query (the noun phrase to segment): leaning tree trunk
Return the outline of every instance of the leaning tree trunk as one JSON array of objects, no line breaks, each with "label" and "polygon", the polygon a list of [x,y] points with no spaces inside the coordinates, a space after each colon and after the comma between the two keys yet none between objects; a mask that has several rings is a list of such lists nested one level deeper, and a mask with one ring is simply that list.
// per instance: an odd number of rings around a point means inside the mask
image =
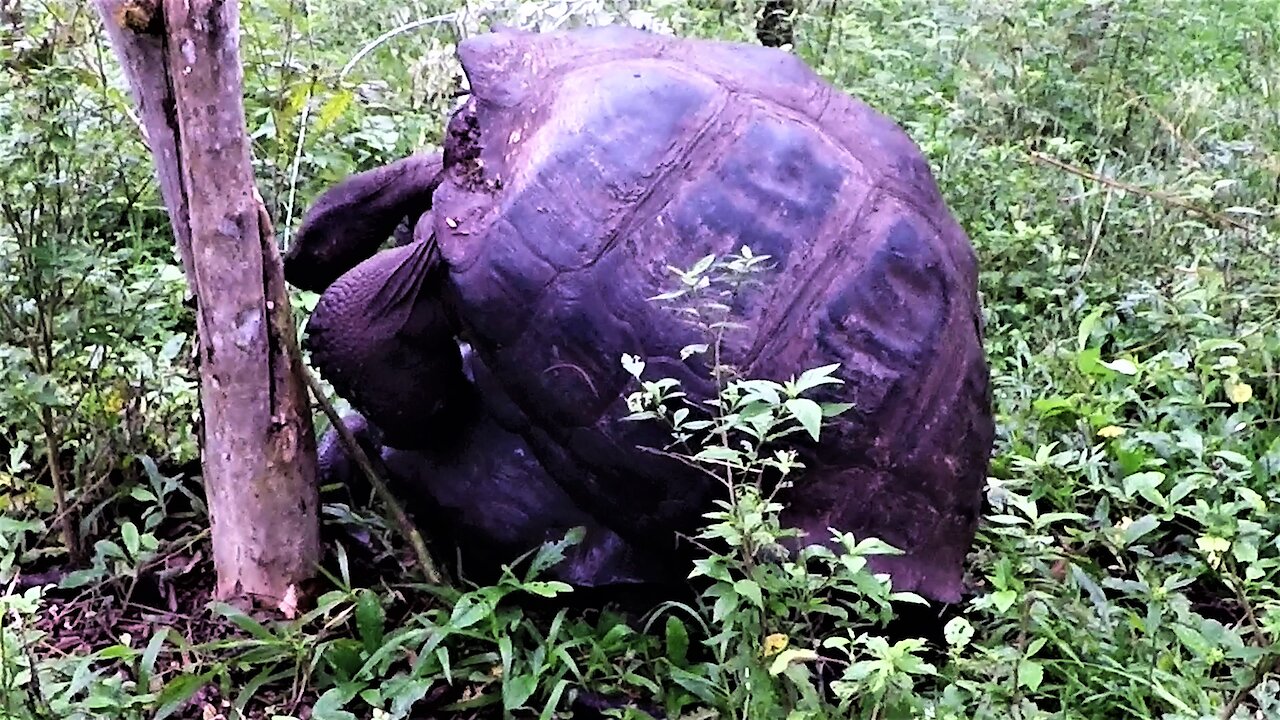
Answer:
[{"label": "leaning tree trunk", "polygon": [[219,599],[283,603],[302,581],[313,578],[320,551],[315,439],[282,266],[267,214],[254,184],[242,97],[238,7],[232,0],[96,0],[138,106],[185,271],[196,301],[202,423],[202,459]]}]

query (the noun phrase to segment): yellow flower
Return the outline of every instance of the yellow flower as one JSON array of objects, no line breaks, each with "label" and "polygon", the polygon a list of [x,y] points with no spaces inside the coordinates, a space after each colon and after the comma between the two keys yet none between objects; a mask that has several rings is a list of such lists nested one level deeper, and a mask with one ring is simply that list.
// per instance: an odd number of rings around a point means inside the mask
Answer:
[{"label": "yellow flower", "polygon": [[1235,404],[1243,404],[1247,402],[1252,398],[1253,392],[1251,386],[1247,383],[1234,378],[1227,381],[1224,386],[1228,398]]},{"label": "yellow flower", "polygon": [[763,644],[763,653],[765,657],[771,656],[783,650],[789,643],[789,639],[785,634],[779,633],[775,633],[766,637]]},{"label": "yellow flower", "polygon": [[1097,436],[1105,438],[1116,438],[1126,433],[1125,429],[1115,425],[1109,425],[1097,430]]},{"label": "yellow flower", "polygon": [[117,415],[123,410],[124,404],[124,399],[121,393],[117,389],[112,389],[103,401],[103,408],[108,414]]}]

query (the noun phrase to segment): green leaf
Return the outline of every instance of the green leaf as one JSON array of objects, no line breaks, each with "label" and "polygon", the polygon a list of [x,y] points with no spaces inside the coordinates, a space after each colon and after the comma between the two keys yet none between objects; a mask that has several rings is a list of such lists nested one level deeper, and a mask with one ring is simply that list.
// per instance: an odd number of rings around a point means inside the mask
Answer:
[{"label": "green leaf", "polygon": [[[937,671],[934,666],[918,656],[908,653],[899,657],[894,663],[898,670],[910,674],[920,675],[921,674],[933,674]],[[902,642],[895,644],[895,650],[902,650]]]},{"label": "green leaf", "polygon": [[348,637],[335,639],[324,647],[323,657],[342,679],[352,680],[362,667],[361,645],[357,640]]},{"label": "green leaf", "polygon": [[1203,635],[1195,630],[1180,623],[1176,623],[1172,625],[1172,630],[1186,648],[1190,650],[1194,653],[1202,656],[1210,652],[1212,646]]},{"label": "green leaf", "polygon": [[161,649],[170,631],[169,627],[160,627],[153,635],[145,649],[140,661],[138,672],[138,685],[142,688],[149,688],[150,678],[154,672],[155,664]]},{"label": "green leaf", "polygon": [[451,658],[447,646],[442,646],[435,649],[436,660],[440,663],[441,671],[447,683],[452,684],[454,680],[452,672]]},{"label": "green leaf", "polygon": [[796,649],[795,648],[785,650],[778,654],[774,659],[770,666],[769,671],[770,675],[776,676],[786,670],[788,666],[795,662],[802,661],[819,659],[819,655],[813,650],[809,649]]},{"label": "green leaf", "polygon": [[855,403],[822,403],[821,408],[823,417],[832,417],[837,416],[855,407]]},{"label": "green leaf", "polygon": [[140,546],[139,532],[135,524],[130,521],[125,521],[121,528],[121,532],[125,547],[129,555],[132,559],[137,560]]},{"label": "green leaf", "polygon": [[1090,518],[1084,514],[1073,512],[1050,512],[1039,516],[1036,520],[1036,524],[1041,527],[1046,526],[1054,522],[1065,520],[1075,520],[1086,521]]},{"label": "green leaf", "polygon": [[785,401],[785,406],[816,442],[819,438],[822,415],[822,409],[816,402],[803,398],[793,398]]},{"label": "green leaf", "polygon": [[739,463],[741,457],[740,453],[732,449],[719,446],[711,446],[699,451],[693,458],[699,460],[726,461],[732,463]]},{"label": "green leaf", "polygon": [[212,675],[212,672],[198,675],[184,674],[178,676],[169,681],[161,691],[157,699],[158,708],[153,720],[164,720],[184,706],[196,692],[208,682]]},{"label": "green leaf", "polygon": [[1247,487],[1239,487],[1236,491],[1240,498],[1253,509],[1256,513],[1266,513],[1266,503],[1262,496],[1253,490]]},{"label": "green leaf", "polygon": [[1196,547],[1200,547],[1203,552],[1212,553],[1221,553],[1230,550],[1231,546],[1231,540],[1214,536],[1201,536],[1196,539]]},{"label": "green leaf", "polygon": [[1156,529],[1159,525],[1159,520],[1151,514],[1147,514],[1129,524],[1124,531],[1124,541],[1125,545],[1129,545],[1148,533]]},{"label": "green leaf", "polygon": [[1038,413],[1045,417],[1052,417],[1060,413],[1071,412],[1076,409],[1076,402],[1070,399],[1058,396],[1054,396],[1036,400],[1032,403],[1032,408]]},{"label": "green leaf", "polygon": [[70,681],[63,691],[66,696],[76,696],[96,681],[100,681],[102,673],[94,670],[91,656],[83,659],[78,663]]},{"label": "green leaf", "polygon": [[352,103],[354,96],[350,90],[343,89],[328,99],[319,111],[316,129],[317,133],[324,132],[341,116]]},{"label": "green leaf", "polygon": [[739,598],[731,593],[727,593],[719,596],[713,606],[713,622],[719,623],[729,617],[739,609]]},{"label": "green leaf", "polygon": [[694,568],[687,577],[692,578],[704,576],[717,580],[729,582],[731,578],[724,558],[714,558],[707,558],[695,559],[693,563]]},{"label": "green leaf", "polygon": [[747,579],[743,579],[735,582],[733,585],[734,590],[740,595],[748,598],[756,605],[762,609],[764,607],[761,589],[755,581]]},{"label": "green leaf", "polygon": [[568,584],[558,581],[534,581],[521,584],[522,589],[533,594],[550,598],[565,593],[572,592],[573,588]]},{"label": "green leaf", "polygon": [[744,393],[743,403],[762,401],[774,406],[778,405],[782,402],[781,386],[773,381],[763,380],[747,380],[738,382],[737,387]]},{"label": "green leaf", "polygon": [[944,627],[944,638],[948,644],[957,648],[964,648],[976,633],[971,623],[966,619],[962,617],[953,617]]},{"label": "green leaf", "polygon": [[762,416],[769,416],[773,411],[775,406],[763,401],[756,400],[749,403],[742,407],[738,414],[739,419],[746,421],[753,421]]},{"label": "green leaf", "polygon": [[567,679],[561,679],[555,686],[549,696],[542,712],[539,717],[539,720],[552,720],[556,709],[560,706],[561,699],[565,691],[569,688],[570,684]]},{"label": "green leaf", "polygon": [[1228,450],[1221,450],[1213,453],[1213,455],[1229,462],[1242,469],[1247,468],[1251,465],[1250,459],[1240,453]]},{"label": "green leaf", "polygon": [[704,669],[700,667],[701,672],[693,672],[678,668],[672,668],[670,678],[679,686],[690,693],[709,706],[718,706],[721,702],[719,695],[719,689],[711,678],[711,674]]},{"label": "green leaf", "polygon": [[694,266],[685,273],[687,275],[698,275],[704,272],[710,268],[716,259],[716,254],[708,254],[700,259]]},{"label": "green leaf", "polygon": [[228,604],[222,603],[214,603],[213,610],[230,620],[233,624],[260,639],[271,641],[278,639],[262,625],[238,609]]},{"label": "green leaf", "polygon": [[1097,374],[1097,369],[1099,366],[1100,352],[1099,348],[1094,347],[1092,348],[1087,348],[1077,353],[1076,360],[1077,369],[1082,373],[1088,375],[1092,375]]},{"label": "green leaf", "polygon": [[1110,362],[1102,361],[1099,364],[1104,367],[1118,373],[1129,376],[1135,375],[1138,371],[1138,367],[1132,360],[1121,358]]},{"label": "green leaf", "polygon": [[121,644],[116,644],[107,647],[97,652],[96,655],[99,659],[122,659],[132,657],[136,652],[127,645]]},{"label": "green leaf", "polygon": [[228,718],[246,718],[245,708],[252,699],[257,698],[262,687],[292,677],[294,671],[287,667],[281,670],[275,670],[278,666],[274,664],[264,668],[246,682],[237,686],[238,693],[232,707],[234,711],[225,713]]},{"label": "green leaf", "polygon": [[510,711],[521,708],[537,688],[537,677],[531,674],[524,674],[504,679],[502,690],[504,710]]},{"label": "green leaf", "polygon": [[655,301],[670,300],[678,298],[686,294],[685,289],[679,289],[666,292],[647,298],[648,301]]},{"label": "green leaf", "polygon": [[1013,604],[1017,599],[1017,593],[1013,590],[1001,590],[992,594],[992,602],[999,611],[1006,612]]},{"label": "green leaf", "polygon": [[623,367],[629,374],[638,379],[640,378],[645,368],[645,362],[637,356],[626,354],[622,354],[621,363]]},{"label": "green leaf", "polygon": [[1133,474],[1125,478],[1123,482],[1124,493],[1128,496],[1132,497],[1136,494],[1157,505],[1164,505],[1165,500],[1156,489],[1164,482],[1165,474],[1158,471],[1148,471]]},{"label": "green leaf", "polygon": [[825,384],[843,384],[842,380],[829,376],[841,366],[838,362],[805,371],[795,382],[795,393],[799,395],[812,388]]},{"label": "green leaf", "polygon": [[534,577],[563,560],[565,556],[566,549],[581,543],[585,536],[585,528],[581,526],[574,526],[568,530],[560,540],[546,542],[539,546],[538,552],[530,563],[527,573],[528,578]]},{"label": "green leaf", "polygon": [[1043,666],[1039,662],[1031,660],[1024,659],[1019,662],[1017,674],[1018,678],[1018,684],[1032,691],[1037,690],[1043,680],[1044,674]]},{"label": "green leaf", "polygon": [[348,686],[332,687],[319,697],[313,706],[311,716],[313,720],[357,720],[356,716],[352,713],[343,709],[355,696],[355,688]]},{"label": "green leaf", "polygon": [[678,618],[674,616],[668,616],[665,629],[665,636],[667,657],[674,665],[683,666],[687,661],[687,652],[689,645],[689,637],[684,623]]},{"label": "green leaf", "polygon": [[75,589],[96,581],[106,574],[106,571],[95,568],[90,569],[74,571],[64,576],[57,586],[66,589]]},{"label": "green leaf", "polygon": [[385,612],[376,593],[365,589],[360,595],[355,608],[355,615],[357,627],[366,652],[372,653],[380,647],[384,639]]},{"label": "green leaf", "polygon": [[133,499],[148,503],[152,503],[157,502],[158,499],[152,492],[141,486],[135,486],[130,489],[129,494]]},{"label": "green leaf", "polygon": [[1256,563],[1259,559],[1259,554],[1257,546],[1253,538],[1244,536],[1240,536],[1232,544],[1232,552],[1237,561],[1241,563],[1248,564]]},{"label": "green leaf", "polygon": [[699,354],[707,352],[710,349],[708,344],[703,343],[701,344],[693,344],[683,347],[680,352],[680,356],[682,361],[695,354]]},{"label": "green leaf", "polygon": [[454,608],[449,624],[455,629],[464,629],[491,615],[495,607],[492,601],[485,597],[468,594],[459,599]]},{"label": "green leaf", "polygon": [[426,678],[413,678],[397,677],[386,683],[384,693],[386,698],[391,701],[391,713],[393,717],[406,717],[416,703],[423,699],[434,683],[434,679]]},{"label": "green leaf", "polygon": [[1083,319],[1078,327],[1077,336],[1077,351],[1084,350],[1093,331],[1106,309],[1105,307],[1099,307]]},{"label": "green leaf", "polygon": [[26,443],[20,442],[9,449],[9,467],[10,471],[15,473],[28,468],[29,464],[25,463],[23,459],[28,447]]}]

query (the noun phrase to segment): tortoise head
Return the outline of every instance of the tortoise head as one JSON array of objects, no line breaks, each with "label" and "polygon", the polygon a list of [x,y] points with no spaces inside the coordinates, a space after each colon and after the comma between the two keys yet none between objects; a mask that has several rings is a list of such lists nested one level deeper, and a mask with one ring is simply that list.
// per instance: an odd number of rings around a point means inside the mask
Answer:
[{"label": "tortoise head", "polygon": [[463,371],[461,353],[440,291],[447,270],[427,237],[408,244],[378,252],[339,277],[325,291],[307,323],[304,347],[311,352],[311,361],[341,396],[382,432],[385,445],[409,450],[424,446],[441,427],[447,428],[449,412],[470,388]]},{"label": "tortoise head", "polygon": [[410,156],[389,164],[349,176],[323,193],[304,218],[284,259],[285,278],[290,284],[305,290],[321,292],[345,273],[372,256],[406,219],[411,228],[431,208],[433,192],[439,183],[442,160],[440,152]]}]

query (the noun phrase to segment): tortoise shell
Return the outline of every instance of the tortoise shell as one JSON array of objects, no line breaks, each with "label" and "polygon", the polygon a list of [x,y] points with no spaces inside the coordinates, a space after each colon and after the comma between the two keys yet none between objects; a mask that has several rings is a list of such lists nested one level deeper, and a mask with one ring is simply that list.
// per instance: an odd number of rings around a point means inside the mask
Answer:
[{"label": "tortoise shell", "polygon": [[750,377],[784,380],[811,368],[838,362],[842,386],[825,386],[818,400],[854,404],[823,431],[822,444],[806,449],[807,472],[786,495],[785,521],[806,531],[810,542],[830,541],[830,528],[883,539],[906,553],[873,561],[902,588],[952,602],[960,597],[963,558],[975,534],[993,433],[973,248],[949,211],[921,152],[897,124],[829,84],[785,51],[742,44],[668,37],[618,26],[553,33],[502,30],[464,40],[457,51],[470,85],[470,97],[448,123],[442,182],[433,197],[433,230],[449,271],[443,291],[463,334],[483,363],[481,381],[497,385],[519,408],[530,445],[577,502],[631,540],[652,542],[696,527],[719,483],[645,449],[665,446],[663,427],[625,420],[630,378],[619,361],[624,352],[643,357],[651,374],[677,377],[694,398],[714,395],[707,358],[679,352],[707,337],[652,298],[673,286],[670,267],[687,268],[704,256],[733,254],[743,246],[770,258],[775,268],[736,298],[732,318],[745,328],[725,336],[722,356]]}]

